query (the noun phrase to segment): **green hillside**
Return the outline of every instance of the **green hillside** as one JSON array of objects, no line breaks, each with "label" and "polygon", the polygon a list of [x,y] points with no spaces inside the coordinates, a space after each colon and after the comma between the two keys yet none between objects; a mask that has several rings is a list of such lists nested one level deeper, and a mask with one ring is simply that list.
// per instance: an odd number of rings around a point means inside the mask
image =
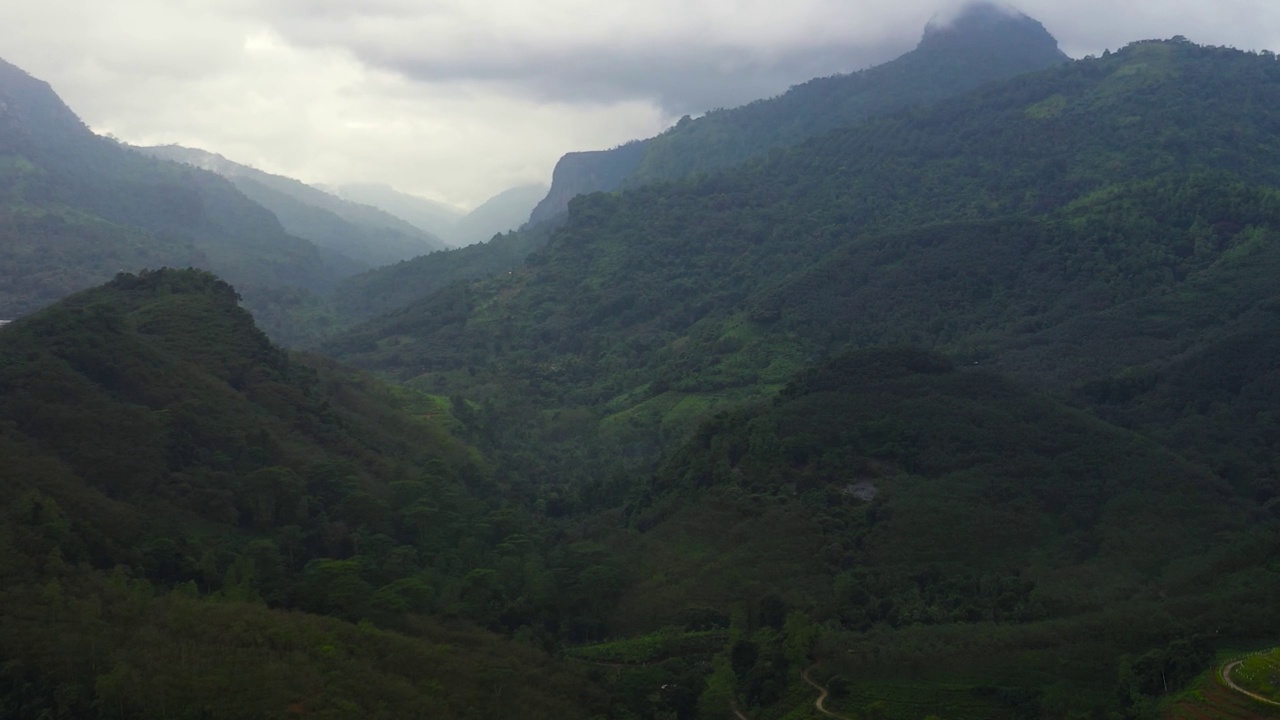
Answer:
[{"label": "green hillside", "polygon": [[[8,717],[285,717],[296,707],[326,717],[460,717],[479,708],[539,717],[586,717],[602,700],[585,680],[528,646],[516,647],[481,629],[484,625],[510,633],[523,626],[545,628],[540,616],[582,602],[570,587],[589,564],[589,555],[533,561],[542,541],[521,510],[503,501],[476,451],[452,437],[449,415],[431,398],[398,392],[321,360],[292,356],[270,345],[226,284],[198,270],[127,274],[0,329],[0,441],[5,459],[0,495],[0,568],[4,625],[0,633],[0,706]],[[517,609],[499,603],[508,591],[522,600]]]},{"label": "green hillside", "polygon": [[[1149,705],[1192,679],[1211,661],[1208,637],[1265,637],[1280,630],[1268,609],[1280,583],[1275,566],[1260,567],[1280,543],[1280,516],[1262,520],[1257,505],[1235,496],[1228,484],[1148,439],[1117,428],[983,370],[956,366],[944,357],[909,348],[846,354],[796,377],[773,401],[715,415],[625,507],[627,529],[612,541],[631,571],[612,626],[621,633],[684,625],[696,612],[737,628],[724,650],[732,657],[744,643],[758,649],[755,663],[742,662],[732,682],[744,707],[758,706],[765,717],[781,717],[805,701],[797,673],[816,660],[825,676],[840,675],[845,693],[833,701],[840,710],[861,714],[877,702],[886,717],[1051,717]],[[770,644],[783,656],[764,664]]]}]

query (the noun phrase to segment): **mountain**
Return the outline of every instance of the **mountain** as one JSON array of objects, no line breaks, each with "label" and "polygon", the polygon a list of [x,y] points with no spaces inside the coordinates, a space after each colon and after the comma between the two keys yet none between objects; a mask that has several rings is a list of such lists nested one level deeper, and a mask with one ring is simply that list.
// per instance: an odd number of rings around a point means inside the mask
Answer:
[{"label": "mountain", "polygon": [[[5,459],[0,494],[0,607],[6,619],[0,631],[0,705],[6,716],[169,718],[194,713],[211,718],[308,714],[392,718],[485,716],[595,717],[604,701],[591,681],[527,644],[513,643],[479,627],[493,623],[499,583],[512,582],[527,614],[546,602],[578,602],[552,587],[575,580],[581,568],[551,561],[533,593],[519,578],[484,568],[523,561],[539,534],[492,495],[484,462],[450,432],[447,416],[431,398],[409,395],[322,360],[291,355],[273,346],[257,328],[230,286],[205,272],[163,270],[119,277],[0,328],[0,443]],[[528,529],[503,552],[486,535],[514,536]]]},{"label": "mountain", "polygon": [[495,236],[518,228],[526,222],[531,210],[547,191],[544,185],[524,185],[510,188],[494,196],[467,213],[463,213],[452,206],[397,191],[385,185],[368,184],[334,186],[333,192],[343,197],[377,207],[439,237],[453,247],[462,247],[487,241]]},{"label": "mountain", "polygon": [[549,235],[571,199],[581,194],[685,177],[689,174],[727,167],[834,127],[958,94],[974,86],[1067,61],[1054,40],[1035,20],[989,5],[972,5],[945,28],[930,25],[917,49],[887,64],[857,73],[813,80],[779,97],[730,110],[718,110],[696,120],[687,119],[657,138],[628,143],[612,150],[569,153],[556,166],[551,188],[530,215],[530,231],[457,254],[437,254],[384,270],[375,270],[345,284],[342,293],[348,318],[365,319],[431,293],[458,279],[474,279],[512,270]]},{"label": "mountain", "polygon": [[325,187],[330,192],[347,200],[378,208],[438,238],[447,238],[451,230],[466,213],[448,204],[401,192],[387,185],[374,183],[357,183]]},{"label": "mountain", "polygon": [[457,246],[464,246],[487,241],[495,236],[520,228],[527,220],[532,209],[546,194],[548,187],[539,183],[509,188],[489,199],[458,220],[449,235]]},{"label": "mountain", "polygon": [[235,281],[253,306],[269,306],[268,294],[286,288],[314,292],[327,290],[340,277],[360,269],[350,260],[285,232],[275,216],[240,193],[232,184],[212,173],[146,156],[90,132],[47,85],[8,63],[0,62],[0,287],[0,317],[23,315],[71,292],[105,280],[122,270],[167,266],[197,266],[213,269]]},{"label": "mountain", "polygon": [[531,222],[543,221],[565,211],[571,198],[581,194],[686,177],[727,167],[844,125],[955,95],[983,84],[1063,63],[1069,59],[1039,21],[995,3],[975,2],[966,6],[946,25],[930,23],[916,49],[892,61],[860,72],[816,79],[794,87],[782,95],[734,109],[712,111],[697,119],[686,118],[660,136],[607,151],[567,154],[555,168],[551,190],[530,216]]},{"label": "mountain", "polygon": [[390,264],[445,248],[441,240],[400,219],[373,207],[348,201],[294,179],[268,173],[230,161],[220,155],[201,150],[171,145],[136,149],[145,154],[205,169],[225,177],[250,199],[274,213],[287,232],[364,264],[366,268]]}]

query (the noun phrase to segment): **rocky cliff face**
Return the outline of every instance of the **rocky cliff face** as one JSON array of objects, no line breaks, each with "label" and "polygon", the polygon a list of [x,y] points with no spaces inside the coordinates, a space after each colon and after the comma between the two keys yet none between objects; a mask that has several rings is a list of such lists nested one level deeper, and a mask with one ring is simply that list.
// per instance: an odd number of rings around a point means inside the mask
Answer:
[{"label": "rocky cliff face", "polygon": [[635,171],[644,155],[647,141],[637,141],[610,150],[569,153],[562,157],[555,167],[551,187],[546,196],[532,211],[528,222],[535,224],[551,219],[566,210],[571,199],[582,194],[613,191],[621,187],[623,181]]}]

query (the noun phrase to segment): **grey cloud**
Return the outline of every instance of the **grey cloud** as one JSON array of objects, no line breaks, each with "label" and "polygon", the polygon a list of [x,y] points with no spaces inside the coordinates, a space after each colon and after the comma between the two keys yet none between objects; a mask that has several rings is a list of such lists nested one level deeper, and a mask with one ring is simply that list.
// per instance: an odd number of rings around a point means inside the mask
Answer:
[{"label": "grey cloud", "polygon": [[900,43],[883,43],[869,48],[825,47],[805,48],[765,59],[743,48],[699,48],[651,49],[623,54],[606,48],[592,48],[568,54],[550,52],[532,55],[518,62],[472,58],[429,60],[375,53],[361,57],[368,62],[425,82],[448,82],[463,79],[500,85],[507,92],[526,95],[538,101],[581,103],[614,102],[638,98],[651,99],[670,114],[700,113],[714,108],[731,107],[778,94],[793,84],[839,71],[852,70],[887,60],[908,49]]},{"label": "grey cloud", "polygon": [[867,5],[829,0],[800,0],[781,10],[773,3],[709,0],[615,3],[603,14],[599,4],[575,0],[554,0],[532,8],[514,0],[489,4],[489,14],[477,18],[475,7],[447,1],[427,5],[415,16],[407,3],[386,0],[371,12],[354,3],[340,7],[330,3],[318,11],[296,0],[276,0],[264,11],[278,33],[301,45],[341,48],[363,62],[426,83],[483,82],[540,101],[581,103],[650,100],[675,115],[740,104],[781,92],[794,83],[882,62],[912,47],[930,13],[909,4],[872,18]]},{"label": "grey cloud", "polygon": [[[440,0],[420,5],[408,0],[380,0],[370,8],[362,2],[334,0],[317,5],[300,0],[267,0],[265,14],[281,34],[300,44],[341,48],[367,64],[430,83],[487,82],[541,101],[610,102],[622,99],[649,99],[675,115],[737,104],[776,93],[799,81],[882,62],[910,48],[929,19],[945,23],[964,0],[904,0],[890,4],[866,1],[796,0],[781,7],[774,3],[708,0],[617,2],[602,6],[598,0],[547,0],[533,7],[521,0],[497,0],[484,4]],[[1071,54],[1084,55],[1139,39],[1182,34],[1202,42],[1253,48],[1274,46],[1276,38],[1265,29],[1280,26],[1280,9],[1249,0],[1210,2],[1203,0],[1079,0],[1069,4],[1054,0],[1027,0],[1007,5],[1041,20]]]},{"label": "grey cloud", "polygon": [[[931,17],[943,22],[962,0],[539,0],[162,0],[0,2],[0,56],[47,80],[92,127],[140,144],[184,142],[280,173],[320,182],[379,181],[462,205],[472,205],[511,185],[547,179],[557,157],[568,151],[600,148],[655,134],[681,114],[734,105],[781,92],[791,84],[880,62],[913,46]],[[1240,0],[1012,0],[1012,5],[1043,23],[1072,56],[1103,52],[1137,39],[1183,35],[1194,41],[1250,49],[1280,49],[1280,3]]]}]

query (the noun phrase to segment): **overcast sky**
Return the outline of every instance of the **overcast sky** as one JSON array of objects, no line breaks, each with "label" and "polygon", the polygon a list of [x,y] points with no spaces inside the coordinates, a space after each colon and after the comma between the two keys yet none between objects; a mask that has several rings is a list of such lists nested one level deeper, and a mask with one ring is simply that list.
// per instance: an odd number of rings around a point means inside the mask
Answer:
[{"label": "overcast sky", "polygon": [[[135,144],[181,143],[221,153],[233,160],[316,183],[381,182],[466,208],[516,184],[549,180],[554,163],[566,151],[604,148],[657,133],[679,117],[776,94],[796,82],[883,62],[913,47],[928,19],[955,2],[942,0],[291,0],[0,0],[0,56],[44,80],[95,130]],[[1073,58],[1120,47],[1132,40],[1183,35],[1199,43],[1280,51],[1280,3],[1235,0],[1025,0],[1014,5],[1042,22]]]}]

